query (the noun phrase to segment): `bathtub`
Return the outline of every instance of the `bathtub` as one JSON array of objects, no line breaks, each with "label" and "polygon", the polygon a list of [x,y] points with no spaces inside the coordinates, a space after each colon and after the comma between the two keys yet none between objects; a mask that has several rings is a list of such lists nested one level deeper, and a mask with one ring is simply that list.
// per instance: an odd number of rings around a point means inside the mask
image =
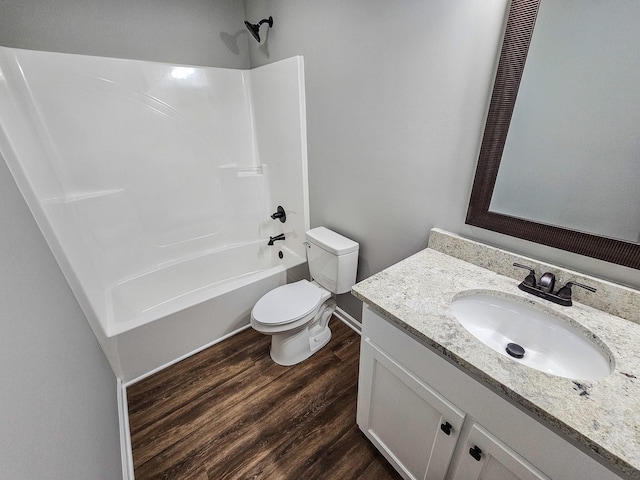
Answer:
[{"label": "bathtub", "polygon": [[126,384],[132,383],[244,329],[249,326],[251,309],[261,296],[278,286],[306,277],[306,260],[287,246],[267,246],[266,241],[236,246],[170,265],[164,265],[157,269],[117,283],[107,290],[110,334],[100,340],[118,376]]},{"label": "bathtub", "polygon": [[[305,261],[304,233],[309,227],[304,70],[303,57],[294,57],[250,70],[181,65],[0,47],[0,150],[116,375],[127,384],[249,326],[251,306],[266,292],[286,282],[304,277]],[[279,205],[287,211],[286,224],[270,218]],[[268,247],[268,238],[284,232],[287,240]]]}]

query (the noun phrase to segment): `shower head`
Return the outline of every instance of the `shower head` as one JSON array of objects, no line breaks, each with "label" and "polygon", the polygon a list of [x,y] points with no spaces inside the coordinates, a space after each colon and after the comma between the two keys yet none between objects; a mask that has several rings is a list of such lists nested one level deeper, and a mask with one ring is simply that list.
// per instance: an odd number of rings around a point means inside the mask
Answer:
[{"label": "shower head", "polygon": [[252,24],[246,20],[244,23],[247,28],[254,38],[259,42],[261,41],[259,33],[260,26],[264,23],[267,23],[270,28],[273,26],[273,19],[271,16],[267,19],[263,19],[256,24]]}]

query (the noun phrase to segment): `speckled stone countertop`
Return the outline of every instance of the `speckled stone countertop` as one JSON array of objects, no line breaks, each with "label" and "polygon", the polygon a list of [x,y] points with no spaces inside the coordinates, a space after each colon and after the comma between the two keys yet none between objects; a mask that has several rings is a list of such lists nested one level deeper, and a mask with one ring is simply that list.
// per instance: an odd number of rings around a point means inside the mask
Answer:
[{"label": "speckled stone countertop", "polygon": [[[640,479],[640,354],[640,325],[636,323],[577,302],[571,307],[562,307],[520,291],[517,287],[519,281],[435,250],[428,248],[355,285],[352,290],[354,295],[424,344],[436,349],[476,379],[490,386],[523,407],[543,423],[556,429],[610,463],[615,471]],[[490,291],[497,295],[515,297],[549,312],[570,318],[570,322],[595,334],[602,349],[615,364],[614,373],[602,380],[575,380],[554,376],[525,366],[492,350],[474,337],[455,319],[449,303],[457,294],[470,291]]]}]

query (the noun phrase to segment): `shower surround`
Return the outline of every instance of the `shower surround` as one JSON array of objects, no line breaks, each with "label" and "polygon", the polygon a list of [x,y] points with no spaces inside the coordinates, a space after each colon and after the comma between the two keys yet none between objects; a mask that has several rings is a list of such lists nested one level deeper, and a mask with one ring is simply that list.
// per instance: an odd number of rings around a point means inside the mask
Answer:
[{"label": "shower surround", "polygon": [[[127,383],[248,326],[251,307],[264,293],[286,282],[292,268],[305,263],[304,233],[309,227],[303,58],[296,57],[251,70],[239,70],[178,65],[5,48],[0,47],[0,150],[119,379]],[[286,224],[269,218],[279,204],[287,210]],[[284,232],[286,240],[267,247],[268,238]]]}]

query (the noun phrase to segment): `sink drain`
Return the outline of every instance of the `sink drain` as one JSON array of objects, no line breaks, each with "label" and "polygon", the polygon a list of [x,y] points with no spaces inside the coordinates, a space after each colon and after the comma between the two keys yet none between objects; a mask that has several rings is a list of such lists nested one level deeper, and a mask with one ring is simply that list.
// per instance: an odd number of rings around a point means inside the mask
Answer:
[{"label": "sink drain", "polygon": [[519,344],[513,343],[508,343],[505,350],[511,356],[518,359],[523,358],[523,357],[525,353],[525,349],[521,346]]}]

